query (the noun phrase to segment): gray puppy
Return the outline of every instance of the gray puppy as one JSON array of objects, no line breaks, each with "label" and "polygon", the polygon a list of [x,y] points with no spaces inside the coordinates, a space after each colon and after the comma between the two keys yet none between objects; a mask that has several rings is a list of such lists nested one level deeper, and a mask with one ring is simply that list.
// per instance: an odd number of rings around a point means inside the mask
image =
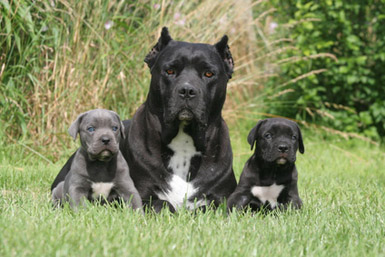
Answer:
[{"label": "gray puppy", "polygon": [[111,202],[117,200],[122,200],[135,209],[142,208],[142,202],[139,194],[130,176],[128,166],[124,158],[119,149],[119,140],[124,137],[124,127],[118,115],[112,111],[101,109],[96,109],[80,114],[72,124],[69,129],[69,133],[75,141],[78,133],[80,136],[81,146],[72,158],[66,163],[71,163],[69,172],[66,176],[64,181],[60,182],[56,188],[52,191],[52,198],[54,205],[58,206],[67,200],[70,204],[71,208],[75,209],[80,205],[84,205],[85,200],[93,201],[96,200]]},{"label": "gray puppy", "polygon": [[297,148],[302,155],[305,150],[300,129],[295,122],[281,118],[272,118],[259,121],[255,127],[250,132],[248,136],[248,142],[251,146],[251,150],[255,144],[255,151],[245,165],[238,185],[236,189],[228,199],[228,209],[235,207],[241,209],[249,207],[253,210],[267,209],[269,210],[277,208],[283,209],[287,208],[290,204],[295,208],[301,208],[302,202],[299,196],[297,185],[298,173],[295,165]]}]

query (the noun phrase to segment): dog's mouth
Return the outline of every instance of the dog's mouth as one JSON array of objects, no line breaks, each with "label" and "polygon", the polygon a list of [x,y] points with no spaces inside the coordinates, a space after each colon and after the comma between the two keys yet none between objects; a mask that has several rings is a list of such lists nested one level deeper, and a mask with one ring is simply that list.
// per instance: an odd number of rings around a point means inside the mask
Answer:
[{"label": "dog's mouth", "polygon": [[189,110],[188,109],[185,109],[181,110],[178,114],[178,120],[180,121],[189,122],[194,118],[194,114]]},{"label": "dog's mouth", "polygon": [[105,149],[100,152],[95,154],[96,153],[90,153],[88,154],[90,159],[92,160],[105,161],[110,161],[115,154],[115,153],[108,149]]},{"label": "dog's mouth", "polygon": [[276,162],[278,165],[285,165],[287,163],[287,159],[282,157],[281,157],[277,159]]},{"label": "dog's mouth", "polygon": [[279,165],[285,165],[288,161],[288,154],[284,153],[282,153],[282,155],[281,153],[277,159],[276,158],[276,163]]},{"label": "dog's mouth", "polygon": [[99,153],[98,157],[99,157],[98,159],[102,161],[112,159],[110,158],[114,155],[113,154],[110,150],[104,150],[100,153]]}]

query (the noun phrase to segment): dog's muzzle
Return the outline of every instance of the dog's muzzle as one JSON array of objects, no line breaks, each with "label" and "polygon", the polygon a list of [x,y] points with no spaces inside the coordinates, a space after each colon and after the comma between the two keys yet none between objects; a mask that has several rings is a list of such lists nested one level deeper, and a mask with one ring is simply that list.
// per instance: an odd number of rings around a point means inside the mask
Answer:
[{"label": "dog's muzzle", "polygon": [[193,113],[190,110],[184,109],[183,110],[179,112],[178,117],[179,120],[182,121],[191,121],[194,117]]},{"label": "dog's muzzle", "polygon": [[103,136],[99,138],[99,140],[90,146],[89,146],[87,151],[88,153],[89,158],[92,160],[107,161],[111,160],[112,157],[116,155],[119,150],[118,144],[116,144],[115,140],[108,136]]},{"label": "dog's muzzle", "polygon": [[98,153],[97,154],[88,152],[88,155],[90,159],[94,161],[96,160],[103,161],[107,161],[111,160],[111,158],[117,153],[113,153],[112,151],[105,149]]},{"label": "dog's muzzle", "polygon": [[178,90],[178,94],[180,98],[188,100],[196,97],[198,93],[198,90],[194,87],[191,85],[187,83],[185,83],[185,84],[179,87]]}]

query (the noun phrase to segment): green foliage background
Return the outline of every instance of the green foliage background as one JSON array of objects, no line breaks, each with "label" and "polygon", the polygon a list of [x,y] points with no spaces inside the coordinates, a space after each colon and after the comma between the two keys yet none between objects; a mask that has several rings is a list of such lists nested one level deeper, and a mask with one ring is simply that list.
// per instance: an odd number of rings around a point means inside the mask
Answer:
[{"label": "green foliage background", "polygon": [[[23,143],[38,152],[49,155],[52,148],[62,149],[68,146],[69,138],[66,132],[68,125],[80,112],[94,108],[106,108],[115,110],[124,118],[130,118],[146,97],[150,75],[143,59],[156,41],[162,26],[168,26],[174,39],[184,41],[214,43],[224,34],[228,34],[236,68],[233,79],[229,83],[227,100],[224,111],[225,120],[230,124],[246,117],[251,126],[261,117],[282,116],[292,118],[305,125],[314,124],[349,136],[357,134],[379,141],[385,137],[384,73],[385,51],[385,0],[351,1],[299,1],[289,0],[253,1],[249,0],[205,1],[178,1],[166,0],[161,2],[148,0],[130,1],[78,1],[70,0],[42,1],[20,0],[16,1],[0,0],[0,135],[2,143]],[[112,22],[111,28],[105,29],[106,22]]]},{"label": "green foliage background", "polygon": [[[280,97],[280,100],[287,105],[276,106],[274,112],[287,116],[314,121],[344,131],[361,133],[374,139],[384,139],[385,133],[385,0],[356,0],[350,1],[334,0],[312,1],[294,0],[284,1],[274,0],[272,4],[278,9],[274,17],[281,22],[287,22],[293,25],[288,35],[296,48],[283,54],[286,58],[297,57],[294,62],[287,62],[281,66],[281,77],[273,79],[268,83],[273,87],[283,80],[292,79],[313,70],[327,69],[317,75],[313,74],[288,86],[294,91]],[[313,58],[318,55],[325,55],[326,58]]]}]

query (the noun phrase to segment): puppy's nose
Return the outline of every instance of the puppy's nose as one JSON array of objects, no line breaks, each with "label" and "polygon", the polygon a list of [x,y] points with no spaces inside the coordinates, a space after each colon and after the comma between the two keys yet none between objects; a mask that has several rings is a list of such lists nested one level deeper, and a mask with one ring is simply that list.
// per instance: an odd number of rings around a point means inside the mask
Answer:
[{"label": "puppy's nose", "polygon": [[110,138],[105,136],[104,135],[101,139],[101,141],[104,142],[102,143],[106,145],[110,142]]},{"label": "puppy's nose", "polygon": [[192,86],[188,84],[186,84],[182,86],[178,89],[178,92],[179,96],[183,99],[189,99],[194,98],[197,94],[197,90]]},{"label": "puppy's nose", "polygon": [[286,145],[279,145],[278,148],[279,152],[280,152],[284,153],[288,151],[288,146]]}]

